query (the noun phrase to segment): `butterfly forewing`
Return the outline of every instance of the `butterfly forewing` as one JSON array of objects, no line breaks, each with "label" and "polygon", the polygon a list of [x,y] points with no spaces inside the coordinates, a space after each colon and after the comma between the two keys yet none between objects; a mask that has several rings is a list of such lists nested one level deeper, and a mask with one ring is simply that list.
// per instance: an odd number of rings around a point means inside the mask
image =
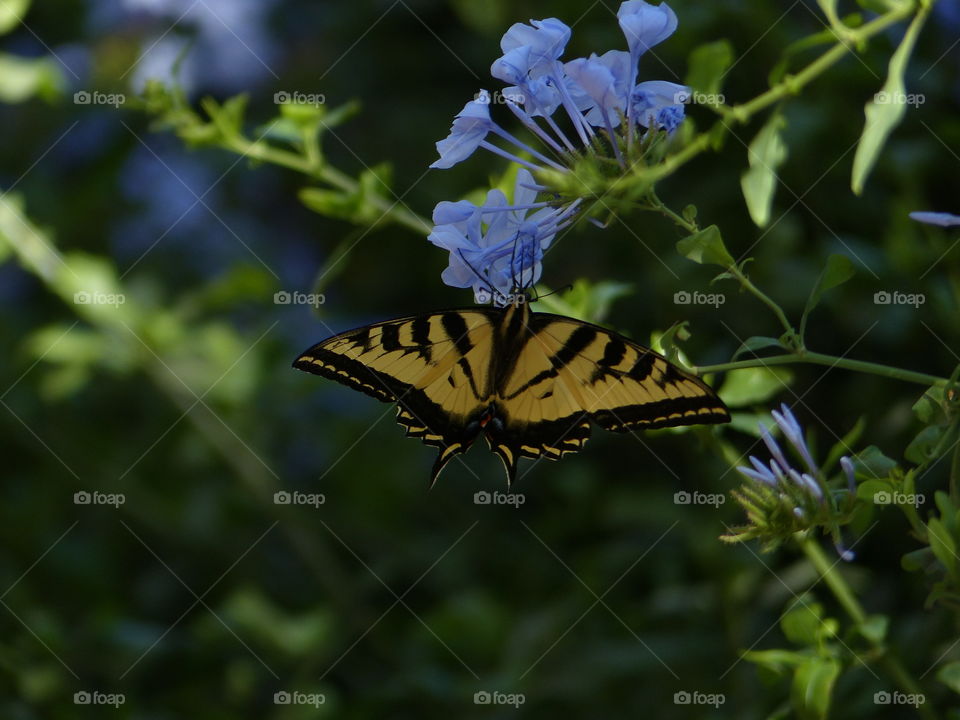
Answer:
[{"label": "butterfly forewing", "polygon": [[385,401],[398,403],[398,422],[407,428],[407,434],[444,449],[452,445],[461,451],[469,445],[467,427],[482,410],[490,382],[489,373],[493,325],[488,312],[465,310],[417,316],[372,325],[345,332],[321,342],[303,353],[294,363],[295,367],[332,379]]}]

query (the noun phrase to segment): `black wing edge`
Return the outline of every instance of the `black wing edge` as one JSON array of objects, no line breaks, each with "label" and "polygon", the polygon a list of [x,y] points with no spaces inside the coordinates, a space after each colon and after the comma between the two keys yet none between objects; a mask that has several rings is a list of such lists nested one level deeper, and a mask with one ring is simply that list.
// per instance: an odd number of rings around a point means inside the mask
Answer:
[{"label": "black wing edge", "polygon": [[[433,487],[446,464],[456,455],[465,452],[475,439],[479,431],[479,423],[466,422],[461,426],[452,424],[449,417],[442,408],[428,399],[425,394],[408,384],[397,381],[368,367],[362,363],[324,349],[324,345],[335,338],[330,338],[304,351],[293,363],[294,368],[330,379],[384,402],[394,402],[398,404],[397,421],[405,430],[405,435],[419,439],[426,445],[439,448],[439,453],[431,472],[429,486]],[[349,336],[353,331],[341,334]]]}]

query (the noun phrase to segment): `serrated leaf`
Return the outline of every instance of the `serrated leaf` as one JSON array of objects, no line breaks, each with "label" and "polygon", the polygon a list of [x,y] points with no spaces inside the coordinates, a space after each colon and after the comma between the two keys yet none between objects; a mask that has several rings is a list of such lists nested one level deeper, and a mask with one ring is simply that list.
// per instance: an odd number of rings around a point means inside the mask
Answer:
[{"label": "serrated leaf", "polygon": [[881,151],[890,135],[903,118],[907,105],[907,98],[904,80],[905,71],[920,31],[930,11],[930,6],[922,6],[910,24],[900,44],[889,61],[887,78],[881,90],[865,105],[865,125],[858,144],[853,163],[851,187],[856,196],[861,194],[866,180],[875,165]]},{"label": "serrated leaf", "polygon": [[683,256],[699,264],[713,264],[726,268],[734,265],[734,260],[725,247],[719,228],[715,225],[710,226],[679,241],[676,246],[679,253]]},{"label": "serrated leaf", "polygon": [[741,187],[751,219],[759,227],[765,227],[769,223],[773,198],[778,180],[776,171],[788,156],[787,147],[783,141],[781,131],[786,125],[785,117],[776,112],[758,133],[750,144],[748,150],[749,169],[741,175]]},{"label": "serrated leaf", "polygon": [[960,694],[960,661],[952,661],[942,666],[937,670],[936,677],[939,681],[943,683],[956,693]]},{"label": "serrated leaf", "polygon": [[807,318],[819,303],[823,295],[830,290],[846,282],[853,277],[855,271],[852,261],[844,255],[833,254],[828,257],[826,266],[820,275],[807,301],[800,323],[800,336],[804,336]]},{"label": "serrated leaf", "polygon": [[840,672],[840,663],[832,658],[821,658],[817,657],[808,659],[795,670],[791,691],[791,703],[800,718],[812,720],[822,720],[828,716],[833,686]]},{"label": "serrated leaf", "polygon": [[718,94],[722,86],[723,77],[734,60],[734,49],[729,41],[723,39],[701,45],[694,49],[689,56],[688,65],[688,72],[684,83],[696,91],[706,94]]}]

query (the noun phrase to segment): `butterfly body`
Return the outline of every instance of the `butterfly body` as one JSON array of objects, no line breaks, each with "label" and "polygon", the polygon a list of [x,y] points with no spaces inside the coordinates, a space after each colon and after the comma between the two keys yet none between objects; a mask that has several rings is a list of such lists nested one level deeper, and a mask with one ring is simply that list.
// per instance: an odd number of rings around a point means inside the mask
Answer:
[{"label": "butterfly body", "polygon": [[482,307],[443,311],[378,323],[342,333],[309,348],[294,363],[294,367],[332,379],[384,401],[398,403],[398,420],[408,435],[441,449],[432,473],[432,483],[449,460],[467,449],[481,434],[504,463],[509,483],[515,478],[519,457],[558,459],[564,454],[580,450],[590,436],[591,424],[619,432],[683,425],[725,422],[730,418],[724,405],[706,383],[676,367],[656,353],[602,327],[560,316],[530,311],[526,296],[518,295],[505,309]]}]

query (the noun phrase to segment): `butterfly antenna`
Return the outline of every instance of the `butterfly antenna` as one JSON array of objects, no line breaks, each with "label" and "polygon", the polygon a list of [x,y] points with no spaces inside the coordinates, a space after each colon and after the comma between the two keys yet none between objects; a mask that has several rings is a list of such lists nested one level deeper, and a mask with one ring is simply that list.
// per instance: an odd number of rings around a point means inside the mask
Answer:
[{"label": "butterfly antenna", "polygon": [[463,261],[480,280],[486,287],[491,294],[491,298],[496,297],[496,291],[485,276],[480,273],[464,256],[462,250],[458,250],[457,252],[459,256]]}]

